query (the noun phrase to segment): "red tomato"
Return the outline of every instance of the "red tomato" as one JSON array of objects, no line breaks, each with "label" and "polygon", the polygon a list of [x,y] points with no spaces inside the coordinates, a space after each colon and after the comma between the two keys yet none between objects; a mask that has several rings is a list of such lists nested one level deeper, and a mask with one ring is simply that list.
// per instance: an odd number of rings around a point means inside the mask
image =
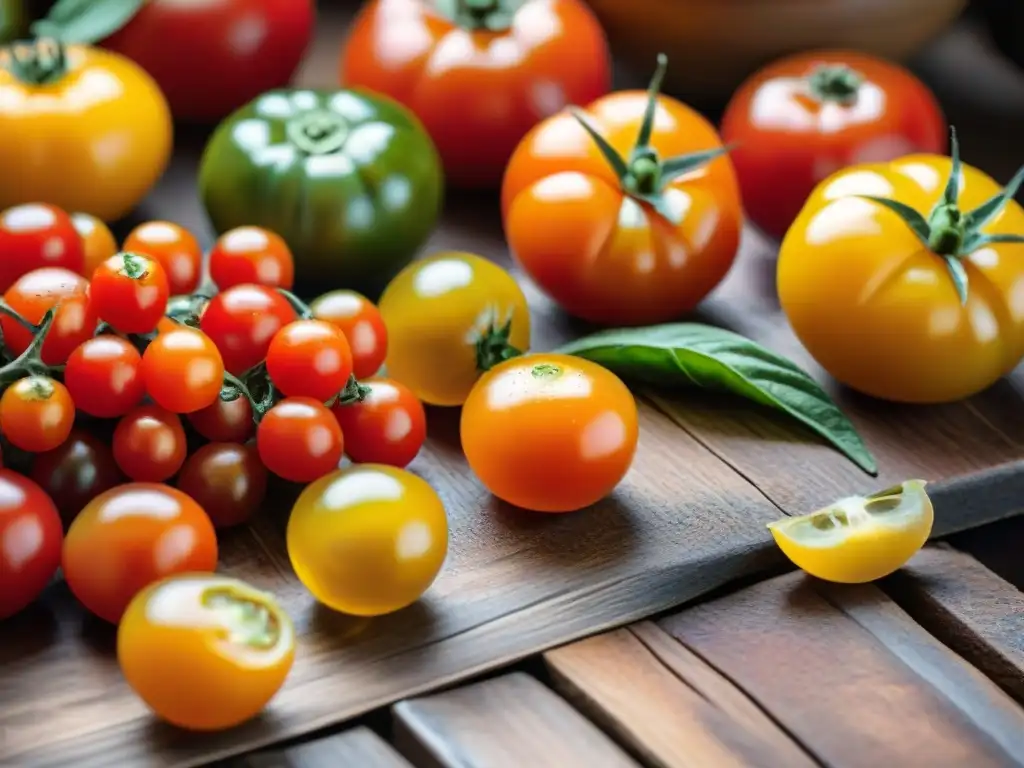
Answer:
[{"label": "red tomato", "polygon": [[287,289],[292,289],[294,277],[294,264],[291,250],[280,236],[264,228],[253,226],[245,226],[230,230],[219,237],[211,250],[209,268],[211,279],[221,290],[247,283]]},{"label": "red tomato", "polygon": [[147,392],[154,402],[174,413],[190,413],[206,407],[218,400],[224,377],[224,364],[216,345],[201,331],[179,324],[177,328],[168,329],[158,334],[148,345],[142,357],[141,371]]},{"label": "red tomato", "polygon": [[121,416],[140,403],[145,394],[145,387],[141,372],[141,356],[132,344],[117,336],[104,334],[90,339],[75,349],[68,359],[64,373],[64,381],[78,409],[87,414],[101,418],[111,418]]},{"label": "red tomato", "polygon": [[178,0],[148,0],[124,27],[103,41],[103,47],[119,52],[136,62],[158,82],[176,118],[193,121],[215,122],[265,91],[288,85],[310,42],[315,14],[313,0],[219,0],[215,2],[182,2]]},{"label": "red tomato", "polygon": [[244,522],[254,513],[265,498],[267,485],[267,470],[261,462],[256,447],[230,443],[211,443],[202,447],[186,460],[178,479],[177,487],[195,501],[207,512],[216,528],[227,528]]},{"label": "red tomato", "polygon": [[769,235],[781,240],[815,186],[833,173],[849,165],[887,161],[913,153],[946,153],[948,130],[939,105],[927,87],[903,67],[868,55],[846,51],[813,51],[783,58],[758,71],[735,92],[722,119],[723,142],[736,146],[731,154],[741,188],[744,206],[749,218]]},{"label": "red tomato", "polygon": [[66,441],[55,449],[35,456],[31,469],[31,477],[52,499],[65,525],[69,525],[85,505],[101,493],[123,482],[124,478],[116,464],[110,447],[88,431],[74,428]]},{"label": "red tomato", "polygon": [[355,462],[385,464],[400,467],[406,467],[416,456],[426,439],[426,415],[424,407],[409,388],[394,380],[379,378],[360,382],[371,390],[363,401],[349,405],[336,404],[332,409],[345,437],[346,454]]},{"label": "red tomato", "polygon": [[200,318],[200,327],[214,342],[220,351],[227,371],[236,375],[240,375],[264,360],[272,339],[281,328],[296,319],[296,313],[287,300],[274,289],[254,284],[243,284],[228,289],[214,296]]},{"label": "red tomato", "polygon": [[91,300],[99,318],[123,333],[147,333],[155,329],[166,308],[169,291],[167,276],[159,262],[143,254],[119,253],[104,261],[93,274],[90,289]]},{"label": "red tomato", "polygon": [[63,533],[60,517],[52,500],[35,482],[10,470],[0,468],[0,619],[8,618],[26,607],[36,599],[54,575],[61,562],[61,545]]},{"label": "red tomato", "polygon": [[33,375],[20,379],[5,390],[0,400],[0,431],[12,445],[27,452],[36,453],[52,450],[66,440],[74,424],[75,404],[65,385],[46,376]]},{"label": "red tomato", "polygon": [[82,273],[84,265],[84,244],[69,215],[55,206],[39,203],[32,203],[12,207],[0,212],[0,270],[0,291],[5,291],[21,276],[35,269],[43,267],[62,267],[78,274]]},{"label": "red tomato", "polygon": [[162,482],[178,472],[185,460],[187,447],[186,438],[179,416],[157,405],[143,405],[135,408],[120,419],[113,435],[113,455],[118,466],[130,479],[141,482]]},{"label": "red tomato", "polygon": [[247,398],[239,397],[233,400],[226,401],[219,398],[207,407],[187,414],[188,419],[194,429],[203,437],[213,442],[236,443],[244,443],[256,433],[251,406]]},{"label": "red tomato", "polygon": [[344,387],[353,370],[352,357],[348,342],[343,332],[331,323],[318,320],[297,320],[284,327],[273,337],[266,356],[267,371],[273,384],[286,396],[309,397],[322,402],[337,396]]},{"label": "red tomato", "polygon": [[386,94],[407,106],[420,118],[442,156],[447,182],[454,186],[496,187],[517,143],[539,121],[572,104],[586,104],[605,94],[610,88],[610,58],[605,37],[598,22],[583,0],[527,0],[510,14],[500,3],[489,3],[476,12],[477,3],[445,3],[454,10],[449,17],[426,0],[370,0],[359,13],[347,38],[341,62],[341,79],[348,87],[361,87]]},{"label": "red tomato", "polygon": [[331,412],[320,402],[310,398],[294,397],[282,400],[264,415],[257,428],[257,445],[260,457],[267,469],[285,480],[308,483],[336,469],[343,455],[344,442],[341,428]]},{"label": "red tomato", "polygon": [[[39,324],[48,309],[58,307],[41,351],[41,358],[46,365],[57,365],[65,363],[71,353],[77,346],[91,337],[97,325],[97,318],[89,299],[89,283],[84,277],[64,268],[56,267],[44,267],[24,274],[8,288],[3,297],[9,307],[31,323]],[[0,317],[4,345],[12,355],[20,355],[32,341],[32,334],[21,324],[6,314]]]},{"label": "red tomato", "polygon": [[121,247],[123,251],[144,254],[159,262],[167,276],[170,295],[192,294],[200,282],[202,263],[202,250],[195,236],[185,228],[173,222],[161,221],[151,221],[140,225],[131,231]]},{"label": "red tomato", "polygon": [[310,306],[313,316],[336,326],[345,334],[351,350],[353,363],[353,374],[359,379],[369,378],[379,371],[387,355],[387,330],[379,310],[368,298],[352,290],[339,289],[320,296]]}]

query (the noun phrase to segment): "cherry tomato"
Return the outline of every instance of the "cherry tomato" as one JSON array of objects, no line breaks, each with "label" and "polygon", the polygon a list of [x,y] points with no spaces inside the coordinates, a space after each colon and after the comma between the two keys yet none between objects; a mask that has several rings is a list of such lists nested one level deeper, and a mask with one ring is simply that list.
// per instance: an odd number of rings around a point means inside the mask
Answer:
[{"label": "cherry tomato", "polygon": [[843,167],[859,163],[886,161],[917,152],[945,153],[948,133],[938,102],[925,85],[901,66],[864,54],[847,51],[811,51],[783,58],[765,67],[745,82],[733,96],[722,120],[722,140],[736,147],[731,154],[741,188],[744,207],[751,220],[771,236],[781,240],[817,183]]},{"label": "cherry tomato", "polygon": [[37,453],[54,449],[66,440],[74,424],[75,404],[65,385],[46,376],[32,375],[19,380],[6,389],[0,399],[0,430],[12,445],[25,451]]},{"label": "cherry tomato", "polygon": [[200,282],[202,266],[202,250],[195,236],[189,231],[176,223],[164,221],[150,221],[140,225],[131,231],[122,246],[122,251],[144,254],[160,264],[166,274],[171,295],[182,295],[191,294]]},{"label": "cherry tomato", "polygon": [[272,288],[251,284],[243,284],[228,289],[214,296],[203,313],[200,322],[200,327],[214,342],[220,351],[224,361],[226,370],[235,375],[240,375],[265,359],[272,339],[281,328],[296,319],[295,311],[285,298]]},{"label": "cherry tomato", "polygon": [[134,346],[126,340],[110,334],[102,334],[84,342],[69,356],[64,373],[64,381],[78,410],[98,418],[113,418],[123,415],[140,403],[145,394],[145,386],[141,372],[141,356]]},{"label": "cherry tomato", "polygon": [[307,397],[323,402],[335,397],[343,389],[353,370],[351,350],[343,332],[333,324],[318,320],[297,320],[285,326],[273,337],[266,356],[267,371],[273,384],[285,395]]},{"label": "cherry tomato", "polygon": [[496,187],[515,146],[533,125],[570,104],[585,104],[605,94],[611,85],[610,57],[605,37],[597,20],[583,0],[526,0],[510,12],[504,3],[477,4],[458,2],[439,4],[425,0],[372,0],[360,11],[347,38],[341,62],[341,77],[346,86],[364,88],[391,96],[415,112],[435,142],[443,159],[446,181],[455,186]]},{"label": "cherry tomato", "polygon": [[[83,277],[66,269],[57,267],[45,267],[28,272],[17,279],[3,295],[8,306],[30,322],[36,324],[41,322],[47,310],[57,307],[53,321],[42,347],[41,358],[46,365],[57,365],[65,363],[72,351],[80,344],[91,337],[97,326],[97,317],[90,302],[88,281]],[[33,336],[21,323],[6,315],[1,315],[0,322],[3,333],[3,343],[11,354],[19,355],[30,345]]]},{"label": "cherry tomato", "polygon": [[174,413],[190,413],[209,406],[218,400],[223,381],[224,365],[220,353],[214,343],[203,332],[178,323],[178,327],[159,333],[148,345],[142,357],[141,372],[147,392],[154,402]]},{"label": "cherry tomato", "polygon": [[293,397],[284,399],[274,406],[264,415],[257,428],[257,445],[260,457],[267,469],[286,480],[294,482],[310,482],[336,469],[342,457],[344,445],[342,431],[332,413],[320,402],[311,398]]},{"label": "cherry tomato", "polygon": [[91,299],[99,318],[123,333],[147,333],[155,329],[166,308],[169,291],[166,273],[158,262],[143,254],[119,253],[102,263],[93,274],[90,289]]},{"label": "cherry tomato", "polygon": [[219,398],[207,407],[187,414],[188,419],[194,429],[203,437],[213,442],[244,443],[255,434],[255,427],[251,406],[247,398],[239,397],[233,400],[226,401]]},{"label": "cherry tomato", "polygon": [[12,207],[0,212],[0,253],[3,257],[0,261],[0,291],[5,291],[21,276],[33,270],[44,267],[60,267],[81,275],[84,267],[84,244],[69,215],[56,206],[39,203],[31,203]]},{"label": "cherry tomato", "polygon": [[257,509],[265,498],[267,486],[267,470],[261,462],[258,452],[254,446],[229,443],[211,443],[202,447],[187,459],[178,478],[177,487],[197,502],[207,512],[216,528],[226,528],[245,522]]},{"label": "cherry tomato", "polygon": [[415,602],[432,584],[445,561],[448,545],[448,524],[444,506],[436,493],[425,480],[403,469],[382,465],[364,464],[333,472],[310,484],[297,499],[289,518],[286,537],[288,554],[298,578],[318,601],[337,611],[360,616],[376,616],[394,612]]},{"label": "cherry tomato", "polygon": [[60,517],[52,500],[35,482],[11,470],[0,468],[0,619],[7,618],[19,612],[35,600],[53,577],[61,561],[61,545],[63,534]]},{"label": "cherry tomato", "polygon": [[89,278],[100,264],[118,252],[117,243],[112,233],[105,223],[91,214],[79,212],[71,214],[72,223],[82,239],[84,251],[83,275]]},{"label": "cherry tomato", "polygon": [[556,354],[533,354],[503,362],[484,375],[463,406],[460,429],[463,449],[470,467],[492,494],[517,507],[540,512],[570,512],[593,504],[610,494],[630,468],[638,442],[638,416],[634,398],[620,379],[603,367],[578,357]]},{"label": "cherry tomato", "polygon": [[101,494],[88,503],[71,525],[64,542],[62,560],[64,577],[71,591],[87,610],[110,623],[117,624],[134,596],[148,585],[172,574],[192,572],[213,572],[217,565],[217,539],[212,523],[201,507],[181,491],[162,484],[137,482],[120,485]]},{"label": "cherry tomato", "polygon": [[386,464],[405,468],[415,457],[426,440],[426,414],[423,405],[408,388],[396,381],[384,378],[378,378],[360,382],[370,390],[363,401],[349,405],[338,403],[332,409],[345,437],[346,454],[355,462]]},{"label": "cherry tomato", "polygon": [[145,588],[131,601],[118,627],[117,650],[119,665],[129,685],[157,716],[180,728],[196,731],[212,731],[231,728],[257,715],[283,685],[292,666],[295,649],[295,632],[291,621],[273,597],[238,580],[214,574],[185,574],[170,577]]},{"label": "cherry tomato", "polygon": [[227,231],[217,239],[210,254],[209,270],[211,278],[222,291],[237,285],[252,284],[291,289],[294,278],[294,265],[291,251],[283,239],[275,233],[263,228],[254,226],[244,226]]},{"label": "cherry tomato", "polygon": [[141,405],[133,409],[120,419],[113,435],[113,455],[118,466],[130,479],[141,482],[162,482],[178,472],[185,460],[187,447],[186,438],[179,416],[157,405]]},{"label": "cherry tomato", "polygon": [[344,333],[349,343],[353,361],[353,374],[359,379],[368,378],[376,374],[384,363],[387,352],[387,331],[379,309],[368,299],[354,290],[339,289],[320,296],[310,306],[313,316],[317,319],[332,323]]},{"label": "cherry tomato", "polygon": [[73,429],[68,438],[59,447],[36,456],[32,463],[31,477],[50,496],[59,512],[65,526],[69,525],[83,508],[95,497],[123,482],[123,476],[114,460],[111,448],[89,432],[82,429]]}]

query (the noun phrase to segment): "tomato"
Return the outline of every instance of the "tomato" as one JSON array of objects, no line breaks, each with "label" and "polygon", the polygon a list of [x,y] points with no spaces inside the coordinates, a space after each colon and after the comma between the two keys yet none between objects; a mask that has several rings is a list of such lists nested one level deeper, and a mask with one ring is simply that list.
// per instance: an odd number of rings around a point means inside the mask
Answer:
[{"label": "tomato", "polygon": [[155,483],[164,481],[178,472],[185,460],[187,447],[185,435],[179,416],[157,405],[141,405],[133,409],[120,419],[113,435],[113,454],[116,462],[125,475],[134,481]]},{"label": "tomato", "polygon": [[227,371],[239,376],[265,359],[272,339],[281,328],[296,319],[296,313],[287,300],[274,289],[254,284],[245,284],[235,286],[215,295],[207,306],[200,320],[200,327],[214,342],[220,351]]},{"label": "tomato", "polygon": [[125,252],[117,254],[104,262],[94,272],[90,286],[90,296],[99,318],[123,333],[147,333],[154,330],[165,310],[169,292],[167,276],[160,263],[145,255]]},{"label": "tomato", "polygon": [[40,454],[34,458],[31,469],[31,477],[52,499],[65,525],[69,525],[83,508],[95,497],[123,482],[123,476],[116,464],[110,447],[86,430],[74,428],[68,438],[57,448]]},{"label": "tomato", "polygon": [[288,554],[298,578],[317,600],[336,611],[359,616],[376,616],[394,612],[415,602],[432,584],[444,563],[448,546],[448,524],[444,506],[436,493],[425,480],[403,469],[382,465],[364,464],[333,472],[310,484],[297,499],[289,518],[286,537]]},{"label": "tomato", "polygon": [[64,577],[71,591],[87,610],[110,623],[117,624],[134,596],[148,585],[172,574],[195,572],[212,572],[217,566],[217,539],[210,519],[198,504],[181,491],[162,484],[137,482],[120,485],[101,494],[88,503],[72,523],[64,541],[62,563]]},{"label": "tomato", "polygon": [[264,415],[257,428],[257,445],[260,457],[267,469],[286,480],[294,482],[310,482],[336,469],[343,455],[344,444],[342,431],[332,413],[320,402],[310,398],[294,397],[281,400]]},{"label": "tomato", "polygon": [[667,63],[662,56],[649,91],[615,92],[574,113],[563,112],[539,124],[526,136],[511,159],[502,187],[503,219],[507,240],[516,260],[541,289],[570,314],[592,322],[611,325],[641,325],[669,321],[692,310],[725,276],[735,259],[742,225],[742,210],[734,169],[712,124],[685,104],[657,93]]},{"label": "tomato", "polygon": [[0,469],[0,619],[7,618],[19,612],[35,600],[54,576],[61,561],[61,545],[63,534],[60,517],[52,500],[36,483],[10,469]]},{"label": "tomato", "polygon": [[72,223],[82,239],[84,252],[84,261],[81,273],[89,278],[100,264],[118,252],[117,243],[112,233],[105,223],[90,214],[78,212],[71,215]]},{"label": "tomato", "polygon": [[388,285],[378,305],[388,331],[388,350],[386,365],[388,376],[404,384],[421,400],[428,404],[450,406],[461,405],[481,373],[496,362],[527,349],[530,342],[530,318],[525,296],[513,278],[499,266],[477,255],[458,252],[444,252],[411,264]]},{"label": "tomato", "polygon": [[353,374],[359,379],[371,377],[379,371],[384,362],[387,352],[387,330],[378,308],[367,298],[356,291],[340,289],[321,295],[309,306],[314,317],[337,326],[345,335],[349,343],[353,362]]},{"label": "tomato", "polygon": [[170,577],[147,587],[132,600],[118,628],[117,651],[119,664],[128,684],[157,716],[178,727],[194,731],[213,731],[233,727],[257,715],[283,685],[293,664],[296,634],[290,619],[272,596],[238,580],[214,574],[185,574]]},{"label": "tomato", "polygon": [[145,394],[145,386],[141,371],[141,356],[134,346],[126,340],[114,335],[102,334],[83,343],[69,356],[64,373],[64,381],[78,409],[87,414],[101,418],[111,418],[123,415],[140,403]]},{"label": "tomato", "polygon": [[294,267],[292,254],[287,244],[279,235],[262,227],[242,226],[227,231],[217,239],[210,254],[209,272],[212,280],[222,290],[241,284],[256,284],[287,289],[292,289],[294,277]]},{"label": "tomato", "polygon": [[638,418],[635,400],[627,388],[613,373],[595,363],[577,357],[552,353],[529,355],[507,361],[485,373],[463,406],[460,428],[462,445],[468,464],[489,491],[502,500],[525,509],[542,512],[571,512],[593,504],[610,494],[630,469],[638,441]]},{"label": "tomato", "polygon": [[851,166],[826,179],[815,189],[782,243],[778,261],[777,280],[780,303],[797,337],[820,365],[839,381],[868,395],[900,402],[933,403],[956,401],[981,391],[1012,370],[1024,356],[1024,310],[1018,297],[1024,278],[1024,210],[1012,198],[1023,176],[1019,174],[1002,197],[1000,187],[982,171],[938,155],[913,155],[888,163]]},{"label": "tomato", "polygon": [[361,381],[369,390],[364,400],[350,405],[338,403],[332,409],[345,437],[346,454],[355,462],[384,464],[400,467],[406,467],[416,456],[426,439],[426,414],[423,405],[408,388],[396,381],[384,378]]},{"label": "tomato", "polygon": [[948,133],[940,107],[928,88],[903,67],[866,54],[845,51],[812,51],[789,56],[769,64],[746,81],[732,97],[722,120],[722,139],[735,147],[731,154],[741,188],[745,211],[753,222],[771,236],[781,240],[817,183],[841,168],[860,163],[886,161],[917,152],[945,153]]},{"label": "tomato", "polygon": [[54,449],[66,440],[74,424],[75,404],[65,385],[46,376],[30,375],[17,381],[6,389],[0,399],[0,430],[11,444],[27,452],[36,453]]},{"label": "tomato", "polygon": [[[166,101],[153,80],[129,58],[87,46],[71,45],[59,48],[50,40],[17,44],[0,56],[0,160],[4,173],[0,186],[0,208],[27,202],[45,201],[69,211],[88,213],[108,223],[125,217],[148,192],[165,170],[170,154],[172,127]],[[81,261],[75,266],[59,264],[79,272]],[[10,57],[16,51],[20,64]]]},{"label": "tomato", "polygon": [[203,332],[178,323],[177,328],[169,328],[160,333],[148,344],[142,357],[141,372],[148,395],[159,405],[174,413],[190,413],[212,405],[219,398],[224,376],[224,364],[216,345]]},{"label": "tomato", "polygon": [[[82,276],[61,267],[46,267],[34,270],[21,276],[8,288],[3,297],[9,307],[31,323],[39,325],[47,310],[57,306],[52,324],[46,336],[40,355],[43,362],[48,365],[64,364],[75,348],[91,337],[97,326],[97,317],[90,301],[88,281]],[[6,315],[0,315],[4,346],[12,355],[19,355],[27,349],[34,336],[21,323]]]},{"label": "tomato", "polygon": [[309,397],[319,401],[327,401],[340,393],[353,371],[352,356],[348,342],[343,332],[333,324],[318,320],[297,320],[285,326],[274,335],[266,355],[267,371],[274,385],[287,396]]},{"label": "tomato", "polygon": [[610,90],[611,72],[607,42],[598,22],[583,0],[527,0],[521,3],[435,3],[424,0],[371,0],[360,12],[345,43],[340,70],[343,83],[385,94],[406,105],[419,117],[437,145],[443,161],[447,182],[453,186],[496,187],[518,141],[538,122],[570,104],[588,103]]},{"label": "tomato", "polygon": [[202,267],[202,250],[195,236],[185,228],[175,223],[164,221],[150,221],[140,225],[131,231],[122,245],[123,251],[143,254],[160,263],[167,277],[170,295],[190,295],[199,285]]},{"label": "tomato", "polygon": [[234,443],[210,443],[200,448],[186,460],[178,478],[177,487],[197,502],[207,512],[216,528],[226,528],[245,522],[263,502],[267,487],[267,473],[254,446]]},{"label": "tomato", "polygon": [[[0,290],[5,292],[22,275],[43,267],[59,267],[78,274],[82,274],[84,263],[84,245],[68,214],[56,206],[37,203],[30,203],[12,207],[0,212],[0,253],[5,254],[0,261]],[[0,125],[2,125],[3,70],[0,66]],[[0,158],[2,158],[6,142],[0,142]],[[4,197],[0,181],[0,199]]]},{"label": "tomato", "polygon": [[255,432],[252,409],[248,399],[244,397],[238,397],[233,400],[227,401],[219,398],[207,407],[187,414],[188,419],[192,426],[202,437],[214,442],[243,443],[253,436]]}]

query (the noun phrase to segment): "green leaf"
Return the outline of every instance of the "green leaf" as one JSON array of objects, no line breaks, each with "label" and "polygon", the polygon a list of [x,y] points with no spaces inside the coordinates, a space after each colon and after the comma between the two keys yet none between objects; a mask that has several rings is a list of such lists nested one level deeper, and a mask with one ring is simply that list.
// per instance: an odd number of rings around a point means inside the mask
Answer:
[{"label": "green leaf", "polygon": [[968,294],[969,282],[969,278],[965,268],[960,258],[952,255],[944,255],[943,258],[962,306],[966,305]]},{"label": "green leaf", "polygon": [[857,195],[857,197],[874,202],[885,207],[898,215],[922,242],[926,246],[928,247],[931,230],[929,223],[920,212],[906,204],[886,198],[867,195]]},{"label": "green leaf", "polygon": [[661,179],[663,187],[673,180],[689,172],[710,162],[718,157],[728,153],[734,148],[733,144],[666,159],[661,164]]},{"label": "green leaf", "polygon": [[590,136],[605,159],[621,181],[630,173],[626,162],[622,157],[600,133],[592,124],[585,114],[576,108],[572,108],[571,113]]},{"label": "green leaf", "polygon": [[868,473],[877,474],[876,462],[851,423],[824,391],[809,375],[789,360],[740,335],[715,327],[690,323],[677,323],[649,327],[603,331],[567,344],[556,351],[588,358],[631,381],[668,389],[677,389],[692,386],[735,394],[757,403],[788,414],[824,438]]},{"label": "green leaf", "polygon": [[32,33],[38,37],[53,37],[64,43],[93,44],[103,40],[120,29],[135,15],[147,0],[58,0],[46,17],[32,24]]},{"label": "green leaf", "polygon": [[966,227],[972,231],[977,231],[994,218],[1017,193],[1024,181],[1024,167],[1022,167],[1000,193],[995,195],[972,211],[966,214]]}]

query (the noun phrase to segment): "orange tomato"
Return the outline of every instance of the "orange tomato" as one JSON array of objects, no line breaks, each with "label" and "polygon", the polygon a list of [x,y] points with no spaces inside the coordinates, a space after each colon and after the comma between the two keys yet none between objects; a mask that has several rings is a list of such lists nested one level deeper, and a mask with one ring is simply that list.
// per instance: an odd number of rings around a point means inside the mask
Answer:
[{"label": "orange tomato", "polygon": [[628,91],[611,94],[592,103],[581,112],[563,112],[539,124],[524,138],[509,163],[502,189],[502,207],[506,237],[517,261],[535,282],[569,313],[592,322],[616,325],[640,325],[671,320],[691,309],[723,279],[734,261],[743,221],[734,169],[712,124],[693,109],[657,92],[667,62],[661,57],[649,92]]},{"label": "orange tomato", "polygon": [[82,238],[84,249],[84,265],[82,273],[86,278],[90,278],[97,267],[118,251],[116,240],[106,224],[91,214],[83,213],[74,213],[71,217],[73,225]]},{"label": "orange tomato", "polygon": [[150,221],[140,225],[131,231],[122,246],[122,251],[145,254],[160,264],[167,276],[170,295],[183,295],[192,293],[200,282],[202,266],[202,250],[195,236],[189,231],[176,223],[164,221]]},{"label": "orange tomato", "polygon": [[59,446],[68,438],[74,423],[76,405],[64,384],[43,375],[32,375],[18,380],[6,389],[0,397],[0,430],[11,444],[27,452],[38,453],[51,450]]}]

